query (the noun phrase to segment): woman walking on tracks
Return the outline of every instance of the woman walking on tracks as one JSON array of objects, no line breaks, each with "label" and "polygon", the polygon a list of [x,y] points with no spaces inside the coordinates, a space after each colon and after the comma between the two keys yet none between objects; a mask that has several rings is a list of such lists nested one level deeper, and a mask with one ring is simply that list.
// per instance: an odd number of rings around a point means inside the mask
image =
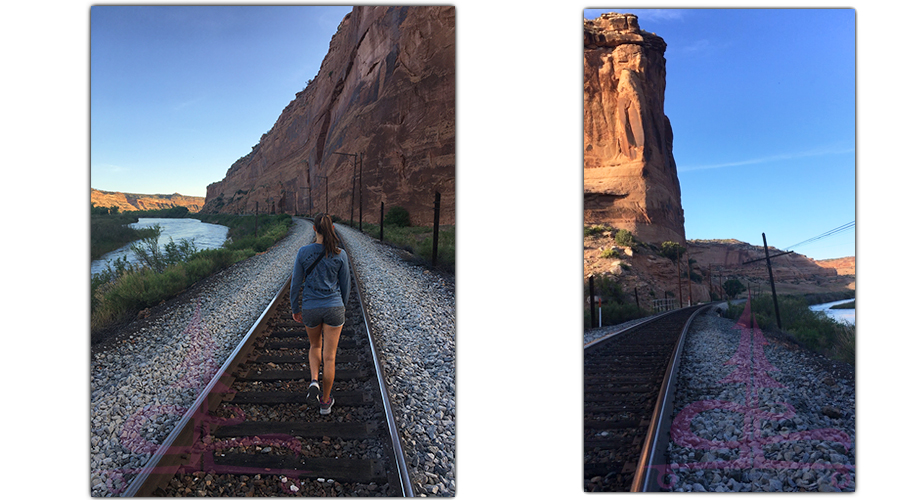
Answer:
[{"label": "woman walking on tracks", "polygon": [[[298,252],[293,269],[290,294],[290,301],[293,319],[304,324],[310,341],[309,360],[311,378],[306,401],[312,406],[318,404],[321,415],[329,414],[334,403],[331,393],[334,381],[336,352],[345,316],[345,308],[349,302],[350,280],[349,263],[345,251],[337,247],[337,238],[331,218],[326,214],[319,214],[314,218],[315,242],[302,247]],[[320,365],[323,365],[321,386],[318,379]],[[298,300],[302,288],[302,310]]]}]

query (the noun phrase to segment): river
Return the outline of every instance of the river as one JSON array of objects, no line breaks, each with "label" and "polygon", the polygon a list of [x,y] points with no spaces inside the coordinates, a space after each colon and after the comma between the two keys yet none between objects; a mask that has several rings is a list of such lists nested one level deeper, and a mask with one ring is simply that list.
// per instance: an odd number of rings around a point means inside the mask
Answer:
[{"label": "river", "polygon": [[[140,218],[137,223],[130,224],[130,227],[139,229],[159,224],[161,231],[158,242],[161,248],[168,243],[170,236],[175,243],[187,239],[193,239],[197,250],[221,247],[227,239],[228,227],[220,225],[205,223],[193,218]],[[91,262],[91,275],[98,274],[119,257],[126,256],[128,264],[137,262],[135,255],[131,250],[129,244],[117,250],[110,252]]]},{"label": "river", "polygon": [[851,302],[856,299],[847,299],[838,301],[820,304],[809,306],[812,311],[823,311],[831,317],[839,321],[841,321],[855,325],[855,309],[831,309],[829,308],[835,305]]}]

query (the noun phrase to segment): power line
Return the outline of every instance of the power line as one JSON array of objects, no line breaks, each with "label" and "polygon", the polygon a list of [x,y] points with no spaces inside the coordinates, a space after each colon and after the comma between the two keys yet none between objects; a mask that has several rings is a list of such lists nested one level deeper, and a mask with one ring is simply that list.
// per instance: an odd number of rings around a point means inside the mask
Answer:
[{"label": "power line", "polygon": [[847,230],[855,228],[855,220],[850,222],[836,228],[832,229],[812,238],[808,239],[796,244],[789,246],[783,250],[788,250],[795,247],[816,241],[847,231]]}]

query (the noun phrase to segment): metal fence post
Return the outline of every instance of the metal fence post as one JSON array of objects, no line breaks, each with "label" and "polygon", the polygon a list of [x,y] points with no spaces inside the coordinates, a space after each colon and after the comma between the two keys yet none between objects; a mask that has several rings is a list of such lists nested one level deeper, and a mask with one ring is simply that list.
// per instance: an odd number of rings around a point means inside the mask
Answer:
[{"label": "metal fence post", "polygon": [[590,328],[594,328],[596,319],[594,304],[594,300],[595,296],[594,291],[594,276],[590,274],[589,279],[589,290],[590,300],[589,304],[590,312]]},{"label": "metal fence post", "polygon": [[438,248],[439,224],[440,200],[441,196],[439,192],[435,192],[434,211],[434,220],[433,241],[433,245],[432,266],[436,267]]}]

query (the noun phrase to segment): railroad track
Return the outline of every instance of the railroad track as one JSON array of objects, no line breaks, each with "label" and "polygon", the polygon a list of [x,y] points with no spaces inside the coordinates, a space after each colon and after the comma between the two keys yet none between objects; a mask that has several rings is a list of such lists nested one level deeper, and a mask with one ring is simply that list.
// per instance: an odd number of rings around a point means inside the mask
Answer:
[{"label": "railroad track", "polygon": [[667,434],[671,416],[671,393],[674,387],[674,376],[684,335],[696,314],[710,305],[704,305],[673,311],[586,346],[584,356],[584,491],[654,491],[657,479],[652,467],[665,464],[664,452],[668,441]]},{"label": "railroad track", "polygon": [[336,403],[330,415],[320,415],[317,408],[308,408],[305,397],[309,381],[308,354],[309,345],[304,326],[292,320],[289,302],[289,279],[172,432],[153,455],[145,468],[132,480],[123,496],[413,496],[412,489],[381,369],[373,343],[355,272],[352,268],[351,295],[337,353],[334,392]]}]

